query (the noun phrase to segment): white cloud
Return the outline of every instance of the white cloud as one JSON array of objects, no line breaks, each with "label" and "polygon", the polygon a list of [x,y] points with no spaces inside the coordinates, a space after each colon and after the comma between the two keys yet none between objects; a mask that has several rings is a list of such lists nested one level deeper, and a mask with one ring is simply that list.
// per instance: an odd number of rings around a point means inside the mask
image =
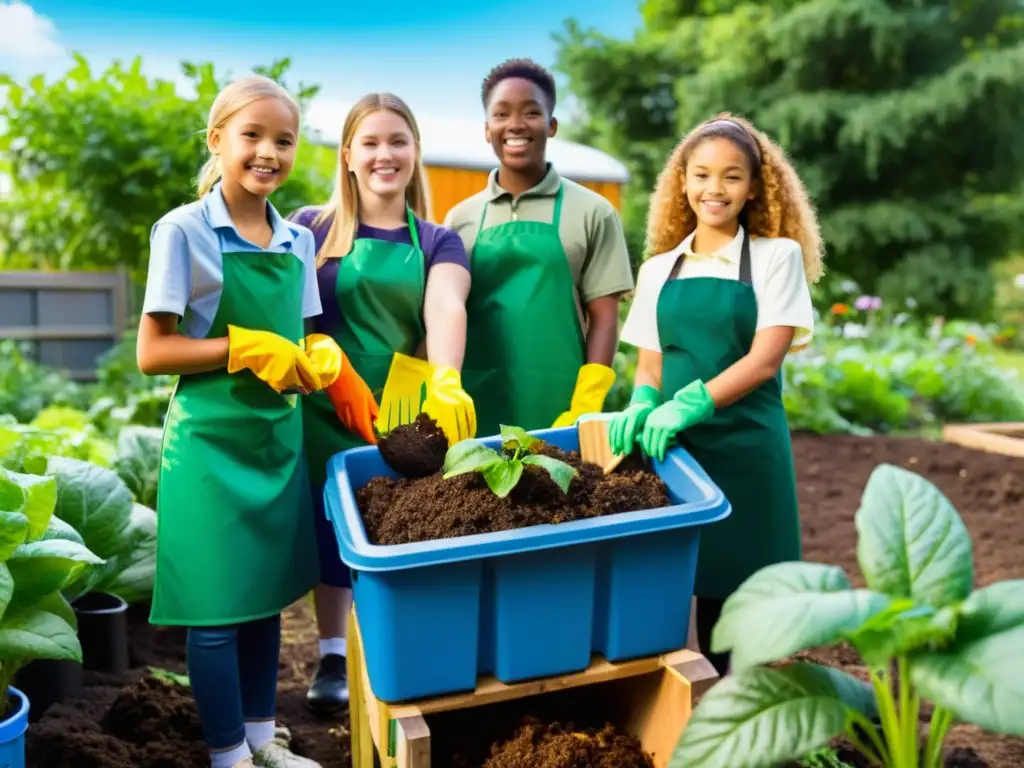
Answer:
[{"label": "white cloud", "polygon": [[0,57],[19,59],[43,59],[61,55],[65,52],[64,47],[57,42],[57,28],[49,18],[37,14],[32,7],[20,1],[0,3]]}]

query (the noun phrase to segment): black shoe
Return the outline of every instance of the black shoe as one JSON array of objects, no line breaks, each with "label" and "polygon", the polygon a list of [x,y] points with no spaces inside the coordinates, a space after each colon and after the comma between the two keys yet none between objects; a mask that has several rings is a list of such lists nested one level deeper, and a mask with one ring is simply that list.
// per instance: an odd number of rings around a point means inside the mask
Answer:
[{"label": "black shoe", "polygon": [[328,654],[321,658],[315,677],[307,693],[306,699],[308,708],[315,714],[322,715],[334,715],[347,706],[349,697],[346,660],[345,656],[334,654]]}]

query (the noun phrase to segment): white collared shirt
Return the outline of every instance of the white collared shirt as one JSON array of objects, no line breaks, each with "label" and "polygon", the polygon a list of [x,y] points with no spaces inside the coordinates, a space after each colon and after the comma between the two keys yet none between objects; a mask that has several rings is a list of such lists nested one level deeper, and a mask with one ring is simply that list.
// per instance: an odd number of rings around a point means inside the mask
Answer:
[{"label": "white collared shirt", "polygon": [[[751,280],[758,308],[756,330],[778,326],[794,327],[796,331],[791,348],[804,346],[812,339],[814,319],[810,290],[806,280],[801,248],[796,241],[785,238],[753,237],[750,242]],[[735,239],[716,253],[693,254],[690,249],[695,233],[691,233],[672,251],[651,257],[640,267],[634,297],[621,333],[621,340],[629,345],[657,352],[661,351],[657,320],[657,308],[660,291],[667,280],[680,253],[687,252],[678,278],[711,277],[735,280],[739,278],[739,267],[744,231],[741,226]]]}]

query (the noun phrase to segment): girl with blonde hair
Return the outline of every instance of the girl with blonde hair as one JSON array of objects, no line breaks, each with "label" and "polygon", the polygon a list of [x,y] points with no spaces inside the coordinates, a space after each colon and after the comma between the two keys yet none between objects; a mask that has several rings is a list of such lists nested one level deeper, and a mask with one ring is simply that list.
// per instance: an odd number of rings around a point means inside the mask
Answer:
[{"label": "girl with blonde hair", "polygon": [[[421,407],[440,424],[450,443],[476,434],[474,403],[462,389],[460,375],[466,339],[466,300],[470,287],[469,259],[458,234],[428,221],[428,189],[416,120],[406,103],[391,93],[370,93],[359,100],[349,111],[342,130],[336,191],[326,205],[300,209],[289,217],[313,230],[317,255],[319,295],[324,311],[313,329],[336,340],[352,362],[347,368],[362,378],[382,401],[381,431],[395,427],[400,414],[388,414],[391,397],[382,393],[391,371],[425,382],[427,396]],[[324,514],[322,497],[328,459],[340,451],[374,441],[370,422],[361,435],[338,422],[325,398],[314,394],[304,401],[306,443],[315,504],[321,582],[316,591],[320,662],[306,701],[316,714],[333,715],[347,705],[345,620],[352,602],[350,572],[340,559],[335,532]],[[419,383],[403,409],[406,421],[421,410]],[[427,361],[414,358],[424,343]]]},{"label": "girl with blonde hair", "polygon": [[628,455],[638,440],[646,454],[661,462],[676,441],[689,451],[731,502],[731,516],[701,531],[695,583],[697,633],[701,649],[722,675],[728,670],[728,655],[712,653],[710,636],[726,598],[751,574],[769,564],[802,558],[795,477],[789,430],[781,390],[781,366],[789,350],[808,344],[813,332],[813,313],[809,285],[822,275],[822,248],[817,219],[797,174],[776,144],[742,118],[723,113],[697,127],[678,144],[661,174],[650,203],[647,239],[649,257],[639,271],[635,296],[621,335],[622,341],[640,348],[634,390],[629,407],[614,417],[610,430],[613,451]]},{"label": "girl with blonde hair", "polygon": [[285,221],[267,199],[292,171],[300,125],[298,105],[277,83],[255,75],[231,83],[215,98],[208,121],[206,142],[211,155],[199,178],[199,199],[166,213],[152,228],[150,261],[137,345],[138,366],[146,375],[177,374],[179,378],[165,421],[159,479],[156,573],[150,620],[153,624],[187,626],[187,659],[190,681],[213,767],[315,768],[318,764],[290,752],[286,731],[274,727],[282,610],[313,588],[318,578],[308,478],[302,456],[302,424],[295,393],[334,387],[342,355],[332,340],[304,340],[303,321],[322,312],[316,282],[314,239],[308,229]]}]

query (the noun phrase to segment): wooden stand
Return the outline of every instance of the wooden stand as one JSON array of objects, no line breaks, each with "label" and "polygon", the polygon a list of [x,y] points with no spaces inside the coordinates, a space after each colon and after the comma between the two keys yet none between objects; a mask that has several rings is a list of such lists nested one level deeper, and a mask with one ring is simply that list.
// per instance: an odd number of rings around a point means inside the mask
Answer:
[{"label": "wooden stand", "polygon": [[718,678],[714,668],[701,654],[685,649],[660,656],[613,664],[596,655],[589,668],[579,673],[506,685],[491,677],[481,677],[474,692],[389,705],[376,699],[372,692],[363,658],[358,622],[354,610],[349,615],[347,648],[350,707],[352,768],[431,768],[431,730],[429,722],[432,716],[456,717],[463,711],[498,705],[520,699],[587,686],[587,698],[605,696],[609,703],[609,711],[616,709],[621,714],[619,726],[639,739],[644,750],[653,754],[656,768],[666,768],[673,749],[691,714],[694,698],[702,695]]},{"label": "wooden stand", "polygon": [[1024,457],[1024,422],[1004,422],[996,423],[960,424],[944,426],[943,437],[945,441],[958,444],[968,448],[1018,457]]}]

